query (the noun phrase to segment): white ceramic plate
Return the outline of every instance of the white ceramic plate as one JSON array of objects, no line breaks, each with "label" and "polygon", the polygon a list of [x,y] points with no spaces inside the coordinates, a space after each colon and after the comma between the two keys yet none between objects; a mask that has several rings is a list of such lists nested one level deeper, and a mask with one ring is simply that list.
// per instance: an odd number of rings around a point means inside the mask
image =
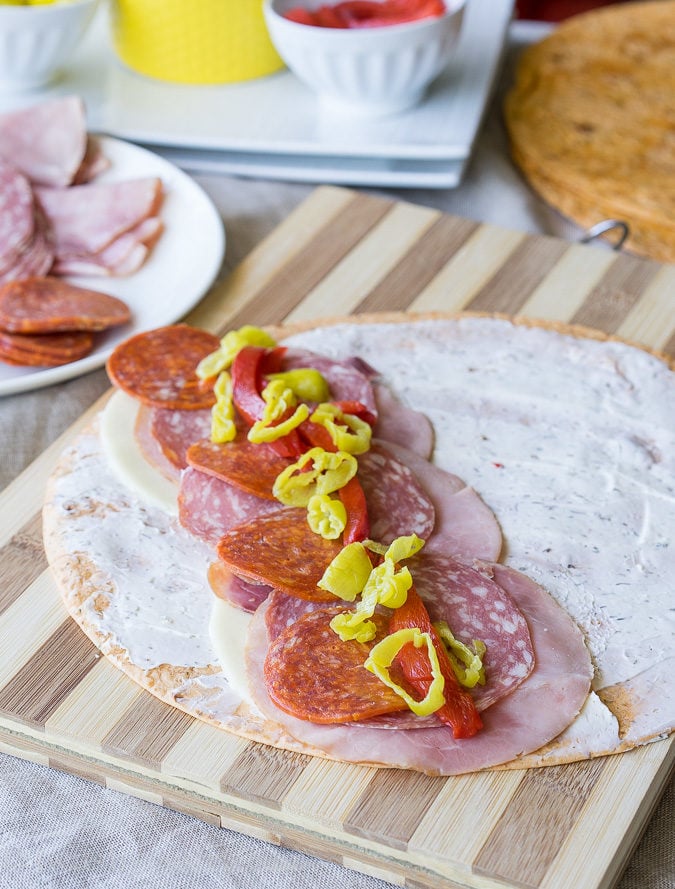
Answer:
[{"label": "white ceramic plate", "polygon": [[225,235],[222,221],[213,203],[197,183],[171,163],[149,151],[113,138],[101,137],[103,150],[111,162],[111,168],[95,181],[122,180],[155,175],[162,179],[165,193],[161,214],[165,229],[144,265],[135,273],[125,278],[72,277],[67,279],[76,284],[105,292],[123,299],[131,308],[132,320],[129,324],[98,334],[94,351],[83,359],[59,367],[46,369],[13,367],[0,363],[0,396],[22,392],[64,381],[101,367],[116,344],[134,333],[176,322],[195,306],[211,286],[221,267],[225,249]]}]

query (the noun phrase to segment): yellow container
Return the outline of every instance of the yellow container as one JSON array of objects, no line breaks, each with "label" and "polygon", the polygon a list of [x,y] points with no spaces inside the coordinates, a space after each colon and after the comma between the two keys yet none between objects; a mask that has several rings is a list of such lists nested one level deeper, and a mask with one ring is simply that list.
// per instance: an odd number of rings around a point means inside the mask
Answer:
[{"label": "yellow container", "polygon": [[284,66],[271,43],[263,17],[262,0],[112,0],[112,29],[115,48],[120,58],[128,67],[147,76],[176,83],[195,84],[217,84],[246,80],[271,74]]}]

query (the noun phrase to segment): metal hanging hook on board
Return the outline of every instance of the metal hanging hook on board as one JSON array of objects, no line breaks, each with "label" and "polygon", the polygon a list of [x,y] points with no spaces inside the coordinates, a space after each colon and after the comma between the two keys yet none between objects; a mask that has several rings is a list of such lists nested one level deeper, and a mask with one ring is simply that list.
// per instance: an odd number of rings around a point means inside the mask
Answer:
[{"label": "metal hanging hook on board", "polygon": [[611,240],[611,249],[615,251],[619,251],[627,239],[630,233],[629,225],[622,220],[608,219],[600,222],[588,229],[580,239],[580,243],[590,243],[601,237],[609,232],[616,230],[617,234],[616,238]]}]

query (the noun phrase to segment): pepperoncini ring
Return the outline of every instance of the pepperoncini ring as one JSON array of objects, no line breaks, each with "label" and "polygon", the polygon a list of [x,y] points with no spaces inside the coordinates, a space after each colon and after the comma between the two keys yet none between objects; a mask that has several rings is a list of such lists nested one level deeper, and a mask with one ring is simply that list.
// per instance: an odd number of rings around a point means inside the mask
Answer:
[{"label": "pepperoncini ring", "polygon": [[306,452],[294,463],[285,468],[277,477],[273,486],[273,495],[284,505],[306,507],[311,497],[317,494],[331,494],[343,487],[356,474],[358,467],[355,457],[345,452],[328,452],[316,446]]},{"label": "pepperoncini ring", "polygon": [[372,433],[371,426],[366,422],[356,415],[343,412],[338,405],[329,402],[319,404],[310,417],[311,422],[321,425],[327,430],[334,444],[340,450],[357,455],[369,451]]},{"label": "pepperoncini ring", "polygon": [[[418,627],[400,629],[387,636],[372,648],[364,666],[403,699],[408,706],[416,715],[425,716],[433,713],[445,704],[444,691],[445,681],[434,644],[430,634],[421,632]],[[410,642],[417,648],[426,645],[431,667],[432,681],[424,698],[418,702],[392,679],[389,673],[389,668],[403,647]]]},{"label": "pepperoncini ring", "polygon": [[339,500],[331,499],[329,495],[323,494],[317,494],[310,498],[307,508],[307,520],[311,530],[326,539],[337,539],[343,532],[347,522],[347,513],[343,503]]},{"label": "pepperoncini ring", "polygon": [[237,330],[229,331],[221,340],[218,349],[206,356],[197,366],[196,373],[200,379],[211,379],[230,367],[237,354],[243,347],[248,345],[261,346],[267,348],[276,346],[276,342],[269,334],[260,328],[250,325],[245,325]]},{"label": "pepperoncini ring", "polygon": [[216,397],[216,401],[211,410],[211,429],[210,438],[213,443],[223,443],[233,441],[236,436],[235,414],[232,393],[232,386],[230,374],[226,371],[220,371],[214,385],[214,393]]}]

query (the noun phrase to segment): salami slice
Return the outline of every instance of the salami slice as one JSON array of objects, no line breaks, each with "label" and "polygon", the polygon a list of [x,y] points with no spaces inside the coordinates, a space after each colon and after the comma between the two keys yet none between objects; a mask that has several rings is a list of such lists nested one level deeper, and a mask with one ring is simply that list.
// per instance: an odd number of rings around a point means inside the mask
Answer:
[{"label": "salami slice", "polygon": [[247,492],[269,500],[275,500],[272,489],[278,475],[288,466],[291,461],[278,455],[274,449],[265,443],[257,444],[249,442],[245,435],[241,434],[231,443],[217,444],[206,438],[196,442],[188,448],[186,456],[188,464],[208,474],[218,477]]},{"label": "salami slice", "polygon": [[328,756],[345,761],[414,769],[435,775],[450,775],[473,771],[516,760],[527,752],[538,749],[565,729],[578,713],[587,697],[593,670],[581,632],[570,618],[541,587],[517,571],[494,565],[495,579],[511,596],[526,618],[531,631],[536,659],[535,669],[515,690],[482,712],[484,729],[472,738],[455,740],[447,727],[426,728],[415,731],[384,731],[362,724],[359,728],[349,725],[320,725],[288,715],[272,702],[265,687],[264,664],[268,648],[265,615],[269,600],[258,609],[250,623],[246,649],[246,663],[249,686],[257,706],[267,717],[279,723],[298,740],[324,751]]},{"label": "salami slice", "polygon": [[[216,596],[244,611],[253,613],[271,593],[271,589],[268,585],[252,582],[236,576],[229,571],[222,562],[212,562],[208,570],[208,579],[210,587]],[[285,600],[293,597],[284,596]],[[293,601],[301,601],[294,598]]]},{"label": "salami slice", "polygon": [[31,333],[36,334],[59,331],[86,330],[98,331],[129,322],[131,315],[129,308],[122,300],[104,293],[79,287],[53,277],[35,277],[9,282],[0,287],[0,328],[15,333]]},{"label": "salami slice", "polygon": [[0,358],[8,364],[28,366],[55,367],[81,359],[91,352],[94,340],[91,332],[66,332],[39,335],[15,334],[0,331]]},{"label": "salami slice", "polygon": [[288,370],[309,367],[319,371],[324,377],[328,383],[332,400],[339,401],[357,401],[362,403],[373,415],[377,417],[377,405],[372,385],[369,377],[353,363],[349,361],[339,361],[305,350],[293,348],[289,348],[284,355],[283,364],[283,369]]},{"label": "salami slice", "polygon": [[175,410],[155,408],[151,410],[151,426],[152,434],[158,443],[166,459],[177,469],[183,469],[187,467],[187,451],[191,444],[209,436],[211,429],[211,413],[210,409],[192,410]]},{"label": "salami slice", "polygon": [[312,602],[288,595],[279,591],[273,590],[269,596],[269,602],[265,612],[265,618],[269,640],[273,641],[286,629],[308,612],[326,608],[328,603],[320,602]]},{"label": "salami slice", "polygon": [[32,189],[27,179],[10,163],[0,160],[0,274],[5,274],[16,264],[22,253],[32,242],[35,230],[34,203]]},{"label": "salami slice", "polygon": [[211,407],[216,401],[212,388],[203,384],[196,375],[196,368],[201,359],[217,349],[220,342],[218,338],[205,331],[180,324],[140,333],[121,343],[113,352],[107,362],[107,371],[112,382],[126,393],[144,403],[159,407],[192,410]]},{"label": "salami slice", "polygon": [[336,602],[333,595],[315,586],[332,560],[342,548],[341,542],[325,539],[311,531],[306,521],[306,510],[301,508],[283,508],[276,511],[261,515],[244,524],[235,527],[222,537],[217,546],[218,556],[232,572],[258,582],[264,583],[297,597],[314,601]]},{"label": "salami slice", "polygon": [[396,537],[415,533],[425,541],[431,534],[435,523],[435,512],[434,505],[409,468],[394,456],[383,443],[373,442],[370,450],[359,457],[358,477],[366,497],[370,526],[370,537],[379,542],[388,544]]},{"label": "salami slice", "polygon": [[406,563],[413,576],[416,589],[424,601],[432,621],[446,621],[455,637],[467,645],[477,638],[487,646],[483,661],[487,680],[484,686],[476,685],[472,692],[477,708],[483,710],[513,690],[531,674],[535,663],[534,650],[527,622],[511,596],[489,576],[448,556],[423,552]]},{"label": "salami slice", "polygon": [[181,525],[193,534],[208,543],[214,545],[232,528],[257,516],[284,508],[278,503],[262,499],[247,493],[220,479],[189,467],[181,473],[178,501],[178,514]]},{"label": "salami slice", "polygon": [[[320,724],[349,722],[402,710],[406,706],[398,695],[363,667],[372,645],[354,641],[343,643],[330,627],[330,621],[341,609],[329,608],[306,613],[298,620],[281,632],[271,644],[264,663],[264,676],[267,692],[276,706],[298,718]],[[373,645],[387,633],[387,619],[380,615],[374,615],[373,620],[378,630]]]}]

